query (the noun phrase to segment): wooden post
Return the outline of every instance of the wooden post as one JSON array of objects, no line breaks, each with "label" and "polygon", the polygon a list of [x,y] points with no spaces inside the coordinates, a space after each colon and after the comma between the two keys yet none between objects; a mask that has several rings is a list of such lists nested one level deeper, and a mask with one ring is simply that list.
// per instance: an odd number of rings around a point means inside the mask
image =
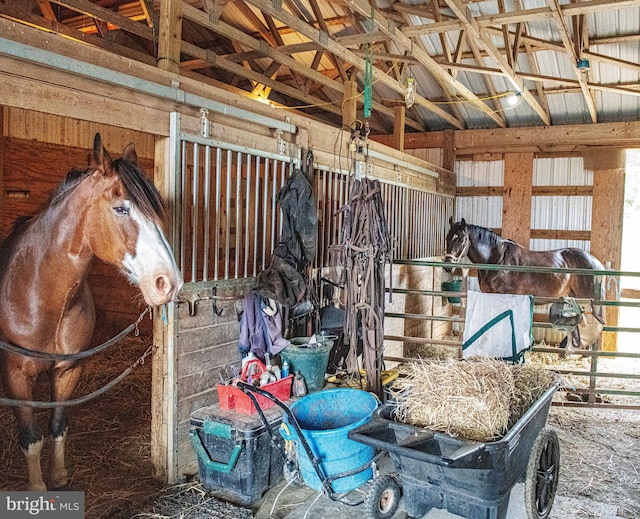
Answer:
[{"label": "wooden post", "polygon": [[356,120],[357,106],[357,99],[358,95],[357,90],[357,84],[355,80],[351,79],[345,84],[345,88],[342,109],[343,120],[342,121],[343,129],[352,128]]},{"label": "wooden post", "polygon": [[394,120],[393,147],[401,151],[404,151],[404,138],[405,134],[406,114],[406,107],[403,105],[395,106],[394,113],[395,111]]},{"label": "wooden post", "polygon": [[[5,199],[4,185],[5,173],[4,169],[5,155],[5,140],[6,140],[4,128],[4,120],[5,106],[0,105],[0,200],[2,200],[0,207],[5,207],[6,200]],[[0,240],[5,239],[1,232],[4,215],[0,211]]]},{"label": "wooden post", "polygon": [[[622,245],[622,224],[624,213],[624,194],[626,155],[625,150],[613,149],[587,151],[584,156],[584,169],[593,171],[593,182],[591,236],[590,252],[604,264],[608,262],[613,270],[619,270],[621,265]],[[617,334],[605,331],[602,342],[602,349],[606,351],[617,351]],[[618,323],[619,309],[614,307],[606,307],[606,325],[615,327]],[[615,291],[611,289],[607,295],[607,299],[615,299]]]},{"label": "wooden post", "polygon": [[533,175],[533,153],[505,153],[504,158],[503,212],[502,225],[502,237],[513,240],[528,249],[530,245],[531,202]]},{"label": "wooden post", "polygon": [[157,64],[159,68],[177,74],[180,70],[180,49],[182,26],[182,0],[165,0],[160,3],[160,23],[158,41],[158,51]]},{"label": "wooden post", "polygon": [[444,134],[442,149],[442,167],[448,171],[455,172],[455,158],[456,154],[455,145],[455,134],[453,130],[446,130],[442,133]]}]

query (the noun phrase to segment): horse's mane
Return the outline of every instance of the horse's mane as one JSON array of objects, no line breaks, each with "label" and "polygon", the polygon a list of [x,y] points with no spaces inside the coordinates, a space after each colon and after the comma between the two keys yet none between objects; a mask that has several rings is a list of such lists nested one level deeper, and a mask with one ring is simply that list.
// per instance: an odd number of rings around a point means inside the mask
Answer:
[{"label": "horse's mane", "polygon": [[151,219],[155,217],[164,218],[166,211],[166,207],[160,193],[150,179],[134,164],[121,158],[114,161],[114,167],[118,172],[127,194],[131,200],[141,211],[146,217]]},{"label": "horse's mane", "polygon": [[467,223],[466,226],[470,235],[474,238],[476,242],[481,242],[485,243],[488,242],[492,246],[498,246],[504,243],[505,241],[508,242],[515,243],[510,240],[506,240],[501,237],[493,231],[487,228],[472,224]]},{"label": "horse's mane", "polygon": [[[152,219],[156,217],[163,219],[166,212],[166,208],[161,196],[156,187],[140,168],[130,162],[120,158],[113,162],[114,169],[116,170],[128,197],[141,211],[145,217]],[[51,206],[60,202],[79,185],[81,181],[93,173],[93,169],[89,168],[85,170],[71,169],[63,181],[52,194],[47,205]]]}]

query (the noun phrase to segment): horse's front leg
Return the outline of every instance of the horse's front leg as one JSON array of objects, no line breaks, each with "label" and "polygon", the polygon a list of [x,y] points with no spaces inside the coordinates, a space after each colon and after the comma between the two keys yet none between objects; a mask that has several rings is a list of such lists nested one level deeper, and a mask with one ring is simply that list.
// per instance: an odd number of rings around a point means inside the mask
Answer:
[{"label": "horse's front leg", "polygon": [[[50,461],[50,478],[52,488],[59,488],[65,486],[68,480],[68,474],[65,467],[65,443],[68,426],[68,406],[59,406],[52,411],[50,419],[50,430],[53,440]],[[79,382],[82,371],[82,364],[55,366],[52,375],[52,388],[51,401],[62,402],[70,400]]]},{"label": "horse's front leg", "polygon": [[[40,457],[43,445],[43,437],[34,420],[33,407],[12,407],[18,424],[18,442],[25,456],[27,466],[29,481],[27,490],[34,491],[46,491],[47,489],[43,479],[40,461]],[[33,401],[33,389],[39,372],[34,361],[7,354],[4,359],[5,367],[4,385],[7,396],[12,399],[29,401]]]}]

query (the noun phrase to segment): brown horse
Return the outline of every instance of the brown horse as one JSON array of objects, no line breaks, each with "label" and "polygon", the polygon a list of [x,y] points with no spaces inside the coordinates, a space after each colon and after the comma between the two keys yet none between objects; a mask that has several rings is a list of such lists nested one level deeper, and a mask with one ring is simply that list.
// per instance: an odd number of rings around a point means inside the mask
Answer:
[{"label": "brown horse", "polygon": [[[446,238],[446,254],[443,261],[455,263],[465,256],[473,263],[493,264],[515,266],[520,265],[524,266],[604,270],[603,265],[595,257],[580,249],[571,248],[543,251],[531,251],[510,240],[502,238],[489,229],[466,223],[464,219],[456,223],[450,218],[450,229]],[[556,298],[567,296],[591,299],[602,295],[601,286],[594,276],[568,273],[555,273],[525,272],[478,269],[478,278],[480,289],[484,292],[492,293],[523,294]]]},{"label": "brown horse", "polygon": [[[86,171],[72,170],[37,215],[17,225],[0,249],[0,341],[34,351],[56,354],[71,354],[86,350],[92,337],[95,321],[94,303],[87,283],[87,273],[94,257],[118,266],[133,284],[138,285],[147,305],[160,305],[173,300],[184,282],[161,228],[164,206],[158,191],[137,165],[137,156],[132,143],[124,149],[122,158],[112,161],[96,134],[90,167]],[[0,358],[5,392],[12,399],[29,401],[33,399],[33,386],[40,372],[52,371],[51,401],[58,402],[70,400],[80,378],[83,365],[76,360],[44,360],[2,350]],[[40,465],[40,453],[45,439],[34,422],[33,409],[26,405],[14,408],[19,428],[19,444],[25,454],[29,476],[29,490],[46,490]],[[53,439],[50,467],[50,488],[60,488],[68,483],[64,461],[64,445],[67,429],[67,406],[53,408],[48,426]]]}]

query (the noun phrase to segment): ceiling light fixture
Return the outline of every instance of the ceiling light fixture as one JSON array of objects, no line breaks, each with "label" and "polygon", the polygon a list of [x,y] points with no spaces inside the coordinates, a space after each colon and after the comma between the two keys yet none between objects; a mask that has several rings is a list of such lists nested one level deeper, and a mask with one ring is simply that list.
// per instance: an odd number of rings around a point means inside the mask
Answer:
[{"label": "ceiling light fixture", "polygon": [[521,101],[522,97],[522,92],[518,91],[514,91],[512,95],[511,96],[507,98],[507,104],[511,107],[515,107]]}]

